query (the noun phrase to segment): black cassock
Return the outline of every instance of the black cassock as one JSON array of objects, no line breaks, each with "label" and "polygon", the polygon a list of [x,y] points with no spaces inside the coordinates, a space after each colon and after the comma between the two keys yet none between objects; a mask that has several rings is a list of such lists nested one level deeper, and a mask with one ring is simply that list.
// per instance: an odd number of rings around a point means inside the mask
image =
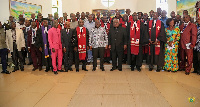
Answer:
[{"label": "black cassock", "polygon": [[[159,55],[155,55],[155,45],[153,44],[150,45],[150,50],[151,54],[148,56],[149,68],[153,68],[154,63],[156,66],[157,64],[157,69],[160,69],[158,70],[162,69],[162,68],[164,65],[164,56],[165,48],[165,44],[167,41],[165,30],[164,24],[161,22],[161,28],[160,33],[157,38],[160,42],[160,53]],[[152,42],[153,41],[156,41],[156,24],[155,27],[153,27],[154,23],[153,25],[154,20],[152,23],[151,31],[151,39],[150,37],[149,35],[149,40],[150,38]],[[147,26],[149,26],[148,24]]]},{"label": "black cassock", "polygon": [[130,32],[131,22],[129,22],[128,25],[127,30],[128,34],[127,41],[128,39],[128,43],[127,48],[128,48],[127,53],[127,60],[129,65],[131,65],[131,67],[136,67],[134,66],[140,67],[142,66],[143,54],[142,45],[143,47],[143,45],[148,43],[148,38],[149,40],[148,36],[147,27],[145,27],[143,22],[140,23],[140,34],[139,47],[139,51],[138,55],[131,54],[131,45],[130,36]]}]

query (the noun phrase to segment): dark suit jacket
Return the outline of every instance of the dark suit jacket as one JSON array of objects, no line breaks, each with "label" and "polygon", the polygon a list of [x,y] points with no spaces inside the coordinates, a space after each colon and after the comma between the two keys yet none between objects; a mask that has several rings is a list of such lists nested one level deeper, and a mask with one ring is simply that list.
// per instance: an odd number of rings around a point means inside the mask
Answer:
[{"label": "dark suit jacket", "polygon": [[[76,27],[74,31],[73,30],[72,43],[74,47],[78,47],[78,41]],[[87,28],[86,29],[86,45],[89,46],[89,32]]]},{"label": "dark suit jacket", "polygon": [[117,28],[113,28],[115,27],[110,28],[108,38],[108,44],[111,45],[111,51],[116,51],[114,50],[123,51],[124,49],[124,45],[127,45],[127,30],[124,28],[120,26]]},{"label": "dark suit jacket", "polygon": [[[37,30],[36,33],[36,37],[34,39],[35,43],[33,45],[37,47],[38,48],[42,46],[42,44],[38,41],[37,37],[39,37],[40,33],[41,32]],[[31,46],[32,40],[32,29],[28,31],[27,45],[29,48]]]},{"label": "dark suit jacket", "polygon": [[183,23],[180,27],[181,34],[180,45],[182,49],[186,49],[186,45],[187,43],[191,43],[191,46],[194,47],[196,43],[197,39],[197,29],[196,25],[190,22],[187,26],[183,32],[184,25]]},{"label": "dark suit jacket", "polygon": [[71,29],[69,30],[69,34],[67,34],[66,29],[62,29],[61,32],[61,39],[63,49],[65,47],[67,50],[68,52],[70,48],[71,49],[72,49],[72,45],[71,40],[73,32],[73,30]]}]

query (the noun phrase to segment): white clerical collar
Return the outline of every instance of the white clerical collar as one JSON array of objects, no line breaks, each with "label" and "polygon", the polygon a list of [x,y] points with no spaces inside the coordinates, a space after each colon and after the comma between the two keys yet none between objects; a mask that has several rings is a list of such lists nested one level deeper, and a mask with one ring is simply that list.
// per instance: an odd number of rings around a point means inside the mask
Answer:
[{"label": "white clerical collar", "polygon": [[80,28],[80,33],[83,28],[84,27],[82,27],[78,27]]},{"label": "white clerical collar", "polygon": [[34,28],[31,29],[35,31],[37,30],[37,26],[34,30]]},{"label": "white clerical collar", "polygon": [[190,21],[186,23],[184,21],[184,26],[187,26],[190,22]]},{"label": "white clerical collar", "polygon": [[134,24],[136,28],[137,26],[137,21],[134,21]]}]

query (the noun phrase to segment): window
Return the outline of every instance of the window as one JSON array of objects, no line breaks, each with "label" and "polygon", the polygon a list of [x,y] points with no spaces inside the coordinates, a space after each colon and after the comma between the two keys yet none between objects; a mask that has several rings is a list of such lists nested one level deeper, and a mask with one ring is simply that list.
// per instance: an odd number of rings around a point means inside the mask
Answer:
[{"label": "window", "polygon": [[62,0],[52,0],[52,15],[55,15],[53,14],[57,12],[60,17],[63,15],[62,12]]},{"label": "window", "polygon": [[168,15],[168,5],[167,0],[156,0],[156,9],[160,7],[161,9],[166,11]]},{"label": "window", "polygon": [[113,5],[114,5],[115,0],[101,0],[101,3],[105,6],[109,8],[110,7]]}]

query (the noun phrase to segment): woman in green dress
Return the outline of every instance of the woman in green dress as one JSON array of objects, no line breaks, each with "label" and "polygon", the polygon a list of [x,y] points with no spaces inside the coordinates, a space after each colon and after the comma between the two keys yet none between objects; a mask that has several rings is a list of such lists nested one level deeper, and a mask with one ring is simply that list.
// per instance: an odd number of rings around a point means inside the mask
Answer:
[{"label": "woman in green dress", "polygon": [[171,18],[169,18],[166,22],[166,23],[168,27],[168,28],[165,29],[167,39],[167,43],[165,45],[165,60],[164,69],[168,71],[168,72],[172,71],[170,72],[177,72],[178,68],[179,68],[178,65],[178,56],[177,58],[178,51],[178,47],[180,36],[180,29],[177,27],[175,27],[174,20]]}]

